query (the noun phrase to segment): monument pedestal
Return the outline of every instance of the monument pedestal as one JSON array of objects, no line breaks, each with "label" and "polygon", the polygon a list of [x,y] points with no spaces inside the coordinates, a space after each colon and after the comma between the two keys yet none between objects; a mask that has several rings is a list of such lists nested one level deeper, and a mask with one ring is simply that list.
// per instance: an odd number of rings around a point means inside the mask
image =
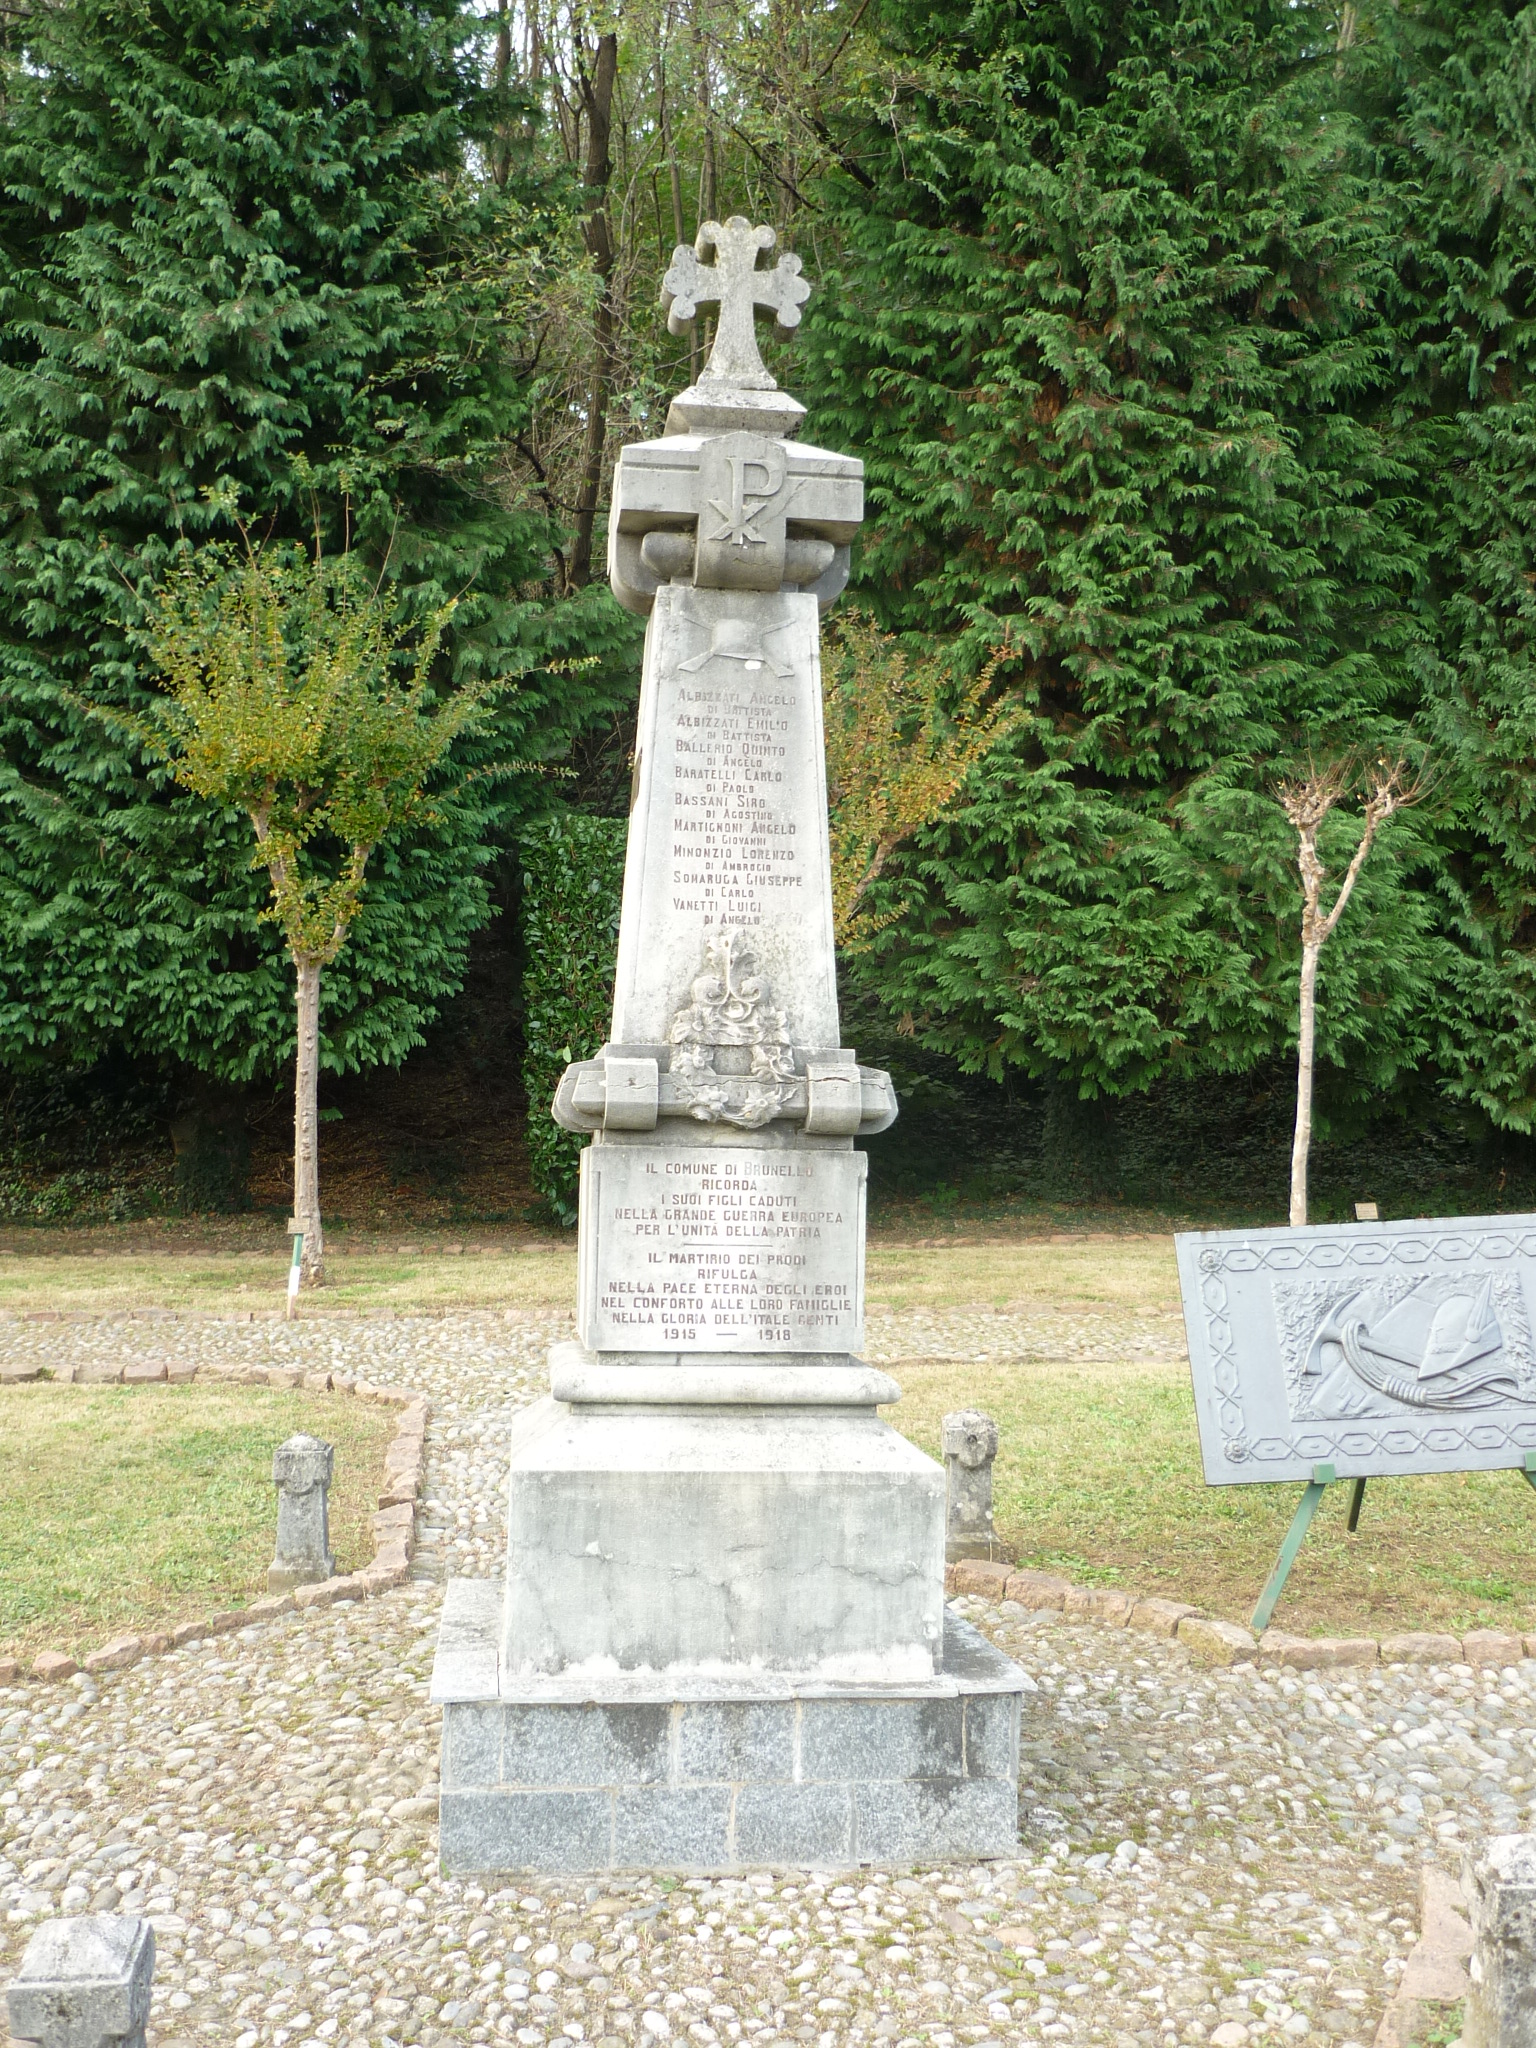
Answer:
[{"label": "monument pedestal", "polygon": [[444,1872],[457,1876],[518,1872],[653,1869],[718,1873],[763,1866],[841,1867],[1004,1856],[1016,1847],[1020,1673],[987,1639],[952,1615],[946,1616],[942,1666],[925,1680],[878,1686],[765,1674],[738,1676],[617,1671],[604,1676],[516,1676],[502,1665],[502,1588],[494,1581],[455,1581],[448,1589],[431,1697],[443,1707],[440,1850]]},{"label": "monument pedestal", "polygon": [[937,1467],[868,1407],[575,1405],[548,1398],[518,1418],[512,1447],[502,1668],[518,1679],[562,1672],[576,1682],[621,1671],[661,1682],[676,1671],[701,1676],[791,1673],[808,1681],[903,1682],[931,1676],[942,1639],[943,1479]]},{"label": "monument pedestal", "polygon": [[877,1414],[900,1390],[862,1360],[866,1160],[854,1140],[884,1130],[897,1112],[889,1076],[860,1066],[839,1035],[817,620],[842,587],[863,504],[858,460],[789,443],[801,410],[775,389],[753,342],[753,308],[772,304],[790,326],[807,291],[795,258],[756,268],[775,233],[734,219],[675,255],[663,293],[674,312],[713,297],[721,308],[709,364],[658,440],[626,447],[614,481],[608,580],[619,603],[649,615],[610,1036],[598,1056],[567,1068],[552,1111],[565,1128],[591,1135],[581,1163],[576,1343],[553,1350],[550,1397],[518,1419],[512,1444],[506,1583],[450,1585],[432,1693],[444,1710],[440,1853],[451,1874],[911,1861],[1005,1854],[1015,1845],[1020,1671],[944,1609],[945,1475]]}]

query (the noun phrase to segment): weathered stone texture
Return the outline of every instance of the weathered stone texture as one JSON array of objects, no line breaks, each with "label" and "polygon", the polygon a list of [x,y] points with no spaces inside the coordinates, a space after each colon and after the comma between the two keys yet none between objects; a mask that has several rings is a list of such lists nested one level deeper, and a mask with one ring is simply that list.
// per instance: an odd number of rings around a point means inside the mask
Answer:
[{"label": "weathered stone texture", "polygon": [[38,2043],[40,2048],[143,2048],[155,1962],[155,1934],[147,1920],[97,1915],[46,1921],[30,1939],[18,1973],[6,1992],[10,2032],[15,2043]]}]

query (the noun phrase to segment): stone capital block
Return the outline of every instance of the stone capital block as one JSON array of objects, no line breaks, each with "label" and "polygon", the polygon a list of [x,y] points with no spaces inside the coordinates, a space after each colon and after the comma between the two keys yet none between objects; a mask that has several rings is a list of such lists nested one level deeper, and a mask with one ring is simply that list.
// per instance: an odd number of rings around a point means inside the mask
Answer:
[{"label": "stone capital block", "polygon": [[1471,1986],[1462,2027],[1463,2048],[1536,2048],[1536,1834],[1494,1836],[1484,1842],[1480,1853],[1467,1851],[1464,1861],[1463,1888],[1470,1903],[1473,1949],[1469,1967]]},{"label": "stone capital block", "polygon": [[334,1447],[312,1436],[297,1434],[278,1446],[273,1456],[273,1482],[281,1490],[298,1494],[317,1488],[328,1488],[332,1480],[334,1465]]},{"label": "stone capital block", "polygon": [[999,1442],[997,1423],[980,1411],[969,1409],[947,1413],[942,1420],[942,1446],[947,1488],[946,1559],[993,1558],[997,1552],[992,1503],[992,1469]]},{"label": "stone capital block", "polygon": [[101,1915],[47,1921],[31,1937],[18,1973],[7,1991],[9,2029],[15,2043],[38,2043],[40,2048],[143,2048],[155,1961],[155,1933],[146,1919]]},{"label": "stone capital block", "polygon": [[267,1591],[276,1595],[330,1578],[335,1569],[328,1542],[328,1491],[334,1467],[334,1447],[302,1433],[283,1442],[273,1454],[273,1477],[279,1496],[276,1553],[267,1575]]}]

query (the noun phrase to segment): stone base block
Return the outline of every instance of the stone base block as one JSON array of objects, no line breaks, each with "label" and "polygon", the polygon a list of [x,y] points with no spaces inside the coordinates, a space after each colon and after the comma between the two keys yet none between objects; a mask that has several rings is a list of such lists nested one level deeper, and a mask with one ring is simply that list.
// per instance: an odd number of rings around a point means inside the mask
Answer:
[{"label": "stone base block", "polygon": [[501,1654],[504,1669],[600,1683],[609,1672],[772,1672],[846,1683],[908,1683],[931,1677],[942,1648],[944,1472],[869,1408],[587,1407],[547,1399],[520,1413],[512,1428],[506,1611]]},{"label": "stone base block", "polygon": [[948,1614],[942,1672],[920,1685],[869,1687],[701,1679],[661,1684],[624,1674],[580,1688],[503,1680],[498,1652],[501,1588],[493,1582],[459,1581],[449,1586],[432,1695],[443,1707],[440,1819],[441,1866],[450,1875],[649,1869],[721,1873],[755,1867],[845,1867],[964,1860],[1012,1854],[1017,1844],[1019,1721],[1024,1674],[975,1630]]}]

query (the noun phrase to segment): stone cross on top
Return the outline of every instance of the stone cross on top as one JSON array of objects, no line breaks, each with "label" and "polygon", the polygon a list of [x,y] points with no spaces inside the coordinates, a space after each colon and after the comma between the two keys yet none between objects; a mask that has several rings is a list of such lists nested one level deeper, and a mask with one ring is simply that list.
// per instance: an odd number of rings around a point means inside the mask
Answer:
[{"label": "stone cross on top", "polygon": [[[677,245],[662,284],[661,302],[671,334],[682,335],[693,322],[701,303],[718,302],[719,311],[714,343],[703,377],[750,390],[776,390],[776,384],[763,365],[755,337],[754,318],[757,307],[774,310],[780,332],[789,333],[800,321],[800,311],[812,288],[801,275],[801,257],[785,254],[771,269],[757,269],[758,252],[771,250],[778,238],[771,225],[754,226],[743,216],[733,216],[724,223],[703,222],[693,247]],[[715,251],[715,263],[706,266],[700,259],[711,245]]]}]

